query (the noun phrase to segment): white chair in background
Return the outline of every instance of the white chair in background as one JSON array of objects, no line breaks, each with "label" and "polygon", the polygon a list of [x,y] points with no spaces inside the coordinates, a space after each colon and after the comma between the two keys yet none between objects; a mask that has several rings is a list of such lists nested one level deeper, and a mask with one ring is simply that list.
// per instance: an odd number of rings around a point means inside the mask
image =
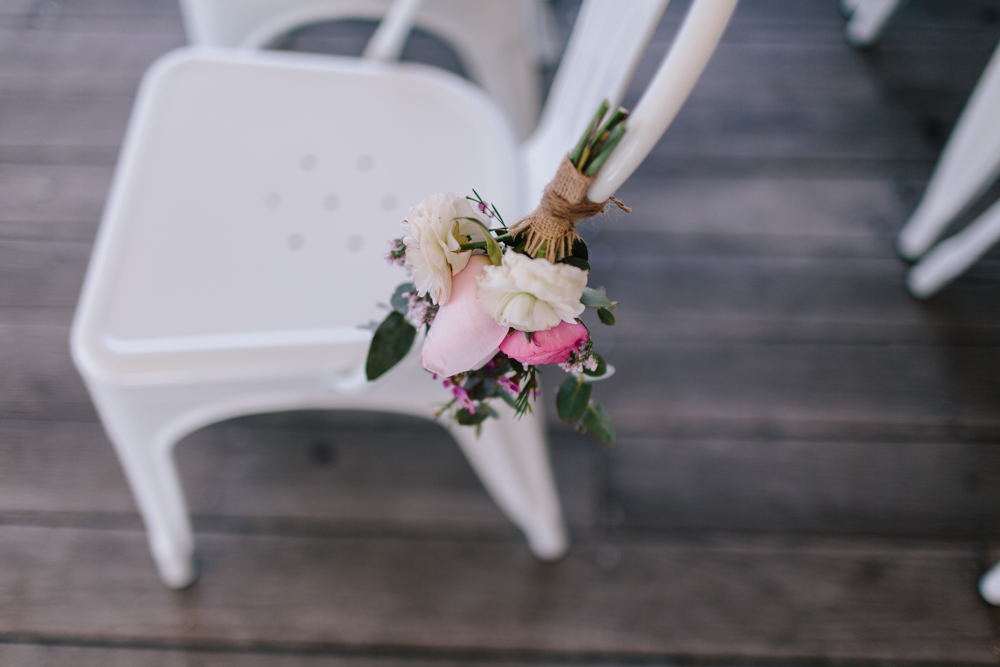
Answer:
[{"label": "white chair in background", "polygon": [[[1000,201],[996,202],[961,231],[931,247],[949,223],[987,189],[1000,173],[1000,45],[991,58],[957,122],[937,164],[920,203],[899,234],[897,241],[898,252],[906,259],[921,260],[909,270],[906,280],[908,291],[917,298],[929,298],[966,270],[1000,240]],[[842,9],[850,18],[846,30],[847,41],[856,47],[871,46],[879,37],[885,25],[902,0],[842,0]],[[1000,562],[981,576],[978,588],[981,596],[992,605],[1000,606]]]},{"label": "white chair in background", "polygon": [[871,46],[879,39],[886,24],[893,14],[898,8],[903,0],[841,0],[841,12],[848,17],[848,22],[845,28],[845,37],[850,45],[860,48]]},{"label": "white chair in background", "polygon": [[[905,259],[920,260],[907,272],[906,285],[911,294],[918,298],[929,298],[966,270],[1000,240],[1000,201],[993,205],[961,231],[934,245],[947,226],[994,182],[1000,172],[1000,64],[1000,46],[991,58],[957,122],[936,166],[920,203],[900,232],[897,241],[898,251]],[[903,0],[842,0],[841,8],[850,17],[846,30],[847,39],[854,46],[871,46],[879,37],[886,23]]]},{"label": "white chair in background", "polygon": [[[519,137],[526,137],[536,125],[541,104],[541,65],[557,58],[558,40],[554,33],[550,7],[542,0],[425,0],[414,18],[415,25],[440,37],[455,49],[470,77],[485,89],[504,110]],[[342,19],[381,19],[390,5],[390,0],[180,0],[187,34],[192,45],[258,49],[267,47],[292,30],[309,24]]]},{"label": "white chair in background", "polygon": [[960,275],[1000,240],[1000,202],[996,203],[957,233],[931,247],[951,221],[985,191],[1000,174],[1000,46],[991,58],[957,122],[936,166],[921,202],[899,234],[897,247],[904,258],[920,260],[909,270],[906,281],[909,292],[919,298],[927,298],[935,294],[954,278]]},{"label": "white chair in background", "polygon": [[[395,237],[406,206],[437,190],[467,193],[474,187],[513,220],[528,211],[604,96],[619,101],[667,0],[589,0],[583,5],[536,136],[520,147],[495,103],[462,79],[429,67],[290,53],[190,48],[170,53],[151,67],[141,86],[71,332],[72,353],[120,459],[142,515],[160,576],[169,587],[184,587],[195,580],[193,535],[171,449],[178,440],[202,426],[239,415],[291,409],[355,409],[403,413],[429,419],[450,394],[418,366],[418,350],[376,382],[366,383],[362,370],[371,333],[357,327],[385,314],[376,307],[404,277],[381,259],[388,239]],[[455,427],[450,431],[500,508],[524,531],[533,552],[543,560],[561,556],[568,543],[546,449],[543,421],[537,416],[515,421],[508,415],[486,422],[479,438],[474,429]],[[706,64],[736,4],[735,0],[696,0],[651,87],[636,108],[629,133],[590,191],[600,201],[624,181],[665,130]]]}]

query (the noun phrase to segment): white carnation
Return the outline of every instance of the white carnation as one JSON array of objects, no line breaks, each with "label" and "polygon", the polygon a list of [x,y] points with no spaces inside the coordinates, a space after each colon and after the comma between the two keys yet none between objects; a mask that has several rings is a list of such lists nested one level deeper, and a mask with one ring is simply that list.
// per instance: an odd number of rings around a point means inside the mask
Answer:
[{"label": "white carnation", "polygon": [[553,263],[543,258],[534,259],[509,249],[504,255],[502,264],[498,266],[485,266],[478,277],[477,296],[484,311],[500,324],[524,331],[539,331],[551,329],[562,321],[571,322],[584,311],[585,307],[580,301],[583,290],[587,283],[587,272],[571,265]]},{"label": "white carnation", "polygon": [[443,305],[449,300],[452,288],[452,276],[462,270],[467,263],[472,251],[460,251],[460,242],[456,235],[456,222],[458,236],[483,238],[479,227],[475,222],[462,218],[477,218],[472,206],[465,198],[459,198],[453,193],[434,193],[409,209],[407,219],[401,224],[406,250],[406,260],[412,269],[414,285],[420,297],[429,293],[436,304]]}]

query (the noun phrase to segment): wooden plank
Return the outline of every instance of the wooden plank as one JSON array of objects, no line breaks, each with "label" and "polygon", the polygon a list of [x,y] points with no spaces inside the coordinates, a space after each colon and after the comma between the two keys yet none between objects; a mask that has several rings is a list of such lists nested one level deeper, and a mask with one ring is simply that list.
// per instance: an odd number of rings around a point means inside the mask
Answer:
[{"label": "wooden plank", "polygon": [[[116,18],[131,16],[153,19],[161,15],[177,16],[179,11],[176,3],[169,0],[61,0],[56,8],[42,6],[35,0],[6,0],[0,10],[0,14],[9,16],[32,17],[42,16],[51,18],[97,16]],[[27,24],[24,28],[31,28]]]},{"label": "wooden plank", "polygon": [[101,215],[114,171],[112,167],[104,166],[95,167],[80,165],[64,166],[56,165],[8,164],[0,166],[0,198],[5,203],[0,218],[4,223],[60,223],[85,225],[89,228],[90,236],[82,240],[92,240],[96,230],[96,224]]},{"label": "wooden plank", "polygon": [[618,374],[595,389],[595,399],[605,402],[615,417],[619,434],[658,434],[666,437],[729,438],[789,438],[921,440],[962,437],[992,439],[1000,435],[995,367],[1000,359],[997,348],[950,348],[922,346],[775,344],[672,343],[666,340],[642,353],[635,346],[620,355],[615,349],[614,333],[597,331],[594,338],[599,349],[607,351],[606,358],[617,367]]},{"label": "wooden plank", "polygon": [[142,75],[151,63],[161,55],[187,43],[177,17],[176,26],[170,31],[137,29],[106,31],[26,31],[22,29],[0,29],[0,91],[8,95],[14,93],[51,94],[100,94],[121,95],[134,94]]},{"label": "wooden plank", "polygon": [[[552,446],[552,458],[564,510],[570,523],[578,529],[606,524],[634,529],[868,534],[973,539],[1000,535],[1000,491],[988,481],[1000,473],[1000,451],[993,445],[956,442],[867,442],[623,439],[607,453],[589,439],[558,434]],[[205,531],[323,536],[348,534],[505,535],[513,532],[480,485],[451,439],[434,426],[403,417],[353,413],[319,412],[243,418],[201,430],[179,443],[177,457],[194,523]],[[93,527],[139,527],[132,499],[110,445],[98,424],[0,420],[0,520],[3,524]]]},{"label": "wooden plank", "polygon": [[1000,449],[993,444],[934,442],[874,442],[642,440],[626,439],[609,452],[609,519],[617,526],[678,530],[789,531],[811,534],[840,533],[978,539],[1000,536],[1000,489],[990,481],[1000,477]]},{"label": "wooden plank", "polygon": [[[276,649],[263,652],[248,650],[187,650],[183,649],[89,646],[72,646],[45,644],[10,643],[0,645],[0,663],[22,667],[50,667],[54,665],[71,665],[75,667],[209,667],[397,667],[404,664],[410,667],[459,667],[470,664],[465,658],[445,659],[402,654],[384,655],[317,655],[315,650]],[[489,664],[499,667],[510,667],[527,664],[549,667],[560,665],[591,664],[583,661],[569,661],[549,662],[506,660],[488,655]]]},{"label": "wooden plank", "polygon": [[97,637],[221,646],[410,647],[418,649],[587,654],[672,657],[793,658],[963,661],[994,664],[989,623],[974,590],[976,556],[970,548],[951,544],[906,545],[852,540],[773,540],[737,537],[702,540],[579,543],[563,561],[549,566],[534,561],[521,544],[474,541],[266,537],[204,534],[197,536],[203,569],[200,582],[186,593],[169,592],[156,579],[142,532],[0,527],[0,594],[8,611],[0,620],[0,634],[34,640]]},{"label": "wooden plank", "polygon": [[[901,197],[899,180],[887,178],[804,178],[663,177],[650,170],[630,179],[617,195],[633,208],[629,215],[611,211],[606,219],[596,218],[582,225],[582,232],[590,239],[600,242],[602,233],[624,239],[623,233],[651,232],[671,235],[656,245],[655,254],[691,255],[692,247],[675,248],[679,235],[731,236],[728,255],[751,254],[781,255],[895,257],[892,237],[910,211]],[[635,253],[645,243],[658,243],[656,238],[648,238],[627,250]],[[719,249],[709,249],[710,254],[719,254]]]},{"label": "wooden plank", "polygon": [[[34,325],[17,325],[0,326],[0,382],[0,418],[33,419],[50,419],[93,422],[96,418],[90,399],[70,360],[68,326]],[[47,314],[29,310],[27,315],[41,319]]]},{"label": "wooden plank", "polygon": [[[194,524],[215,530],[323,534],[350,531],[411,531],[507,534],[514,531],[490,499],[452,439],[437,425],[402,416],[344,412],[317,412],[236,419],[195,432],[178,445],[176,455]],[[98,526],[137,525],[132,497],[110,443],[98,423],[0,420],[0,522],[8,524]],[[558,442],[552,448],[555,473],[567,519],[576,526],[596,524],[598,511],[597,447]]]},{"label": "wooden plank", "polygon": [[4,112],[0,119],[0,152],[18,155],[18,151],[44,148],[70,150],[95,149],[105,152],[117,150],[122,141],[133,100],[133,94],[111,95],[106,94],[88,95],[84,94],[74,95],[67,94],[31,95],[23,93],[0,93],[0,107]]},{"label": "wooden plank", "polygon": [[0,264],[0,307],[26,307],[75,308],[91,251],[91,242],[43,242],[28,240],[0,240],[0,256],[3,260]]}]

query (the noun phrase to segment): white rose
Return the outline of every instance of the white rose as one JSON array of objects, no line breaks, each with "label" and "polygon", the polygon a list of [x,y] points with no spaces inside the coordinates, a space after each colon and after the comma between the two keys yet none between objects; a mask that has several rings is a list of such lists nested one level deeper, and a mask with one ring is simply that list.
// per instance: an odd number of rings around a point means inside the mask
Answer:
[{"label": "white rose", "polygon": [[479,227],[475,222],[463,218],[478,218],[471,204],[465,198],[459,198],[453,193],[434,193],[409,209],[407,219],[401,225],[406,252],[406,260],[412,269],[414,285],[419,295],[430,294],[435,303],[442,306],[449,301],[452,288],[452,276],[462,270],[467,263],[472,251],[460,251],[460,242],[455,235],[457,221],[457,235],[468,237],[483,237]]},{"label": "white rose", "polygon": [[585,307],[580,301],[583,290],[587,283],[587,272],[571,265],[553,263],[543,258],[534,259],[509,249],[504,255],[502,264],[498,266],[485,266],[478,277],[477,296],[484,311],[500,324],[524,331],[539,331],[551,329],[562,321],[571,322],[584,311]]}]

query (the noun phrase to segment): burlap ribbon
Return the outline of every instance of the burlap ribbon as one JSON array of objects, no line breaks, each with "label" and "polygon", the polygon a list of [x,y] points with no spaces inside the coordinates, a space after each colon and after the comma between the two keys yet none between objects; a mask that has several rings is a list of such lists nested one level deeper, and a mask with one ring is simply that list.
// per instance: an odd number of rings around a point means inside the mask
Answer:
[{"label": "burlap ribbon", "polygon": [[552,181],[547,185],[537,208],[509,229],[512,234],[527,229],[527,235],[525,249],[530,256],[535,256],[545,243],[545,257],[550,261],[557,261],[570,254],[574,242],[580,238],[575,228],[578,221],[604,212],[609,202],[613,203],[626,213],[631,212],[630,208],[614,197],[602,203],[594,203],[587,200],[586,196],[594,177],[585,176],[574,167],[569,158],[565,157]]}]

